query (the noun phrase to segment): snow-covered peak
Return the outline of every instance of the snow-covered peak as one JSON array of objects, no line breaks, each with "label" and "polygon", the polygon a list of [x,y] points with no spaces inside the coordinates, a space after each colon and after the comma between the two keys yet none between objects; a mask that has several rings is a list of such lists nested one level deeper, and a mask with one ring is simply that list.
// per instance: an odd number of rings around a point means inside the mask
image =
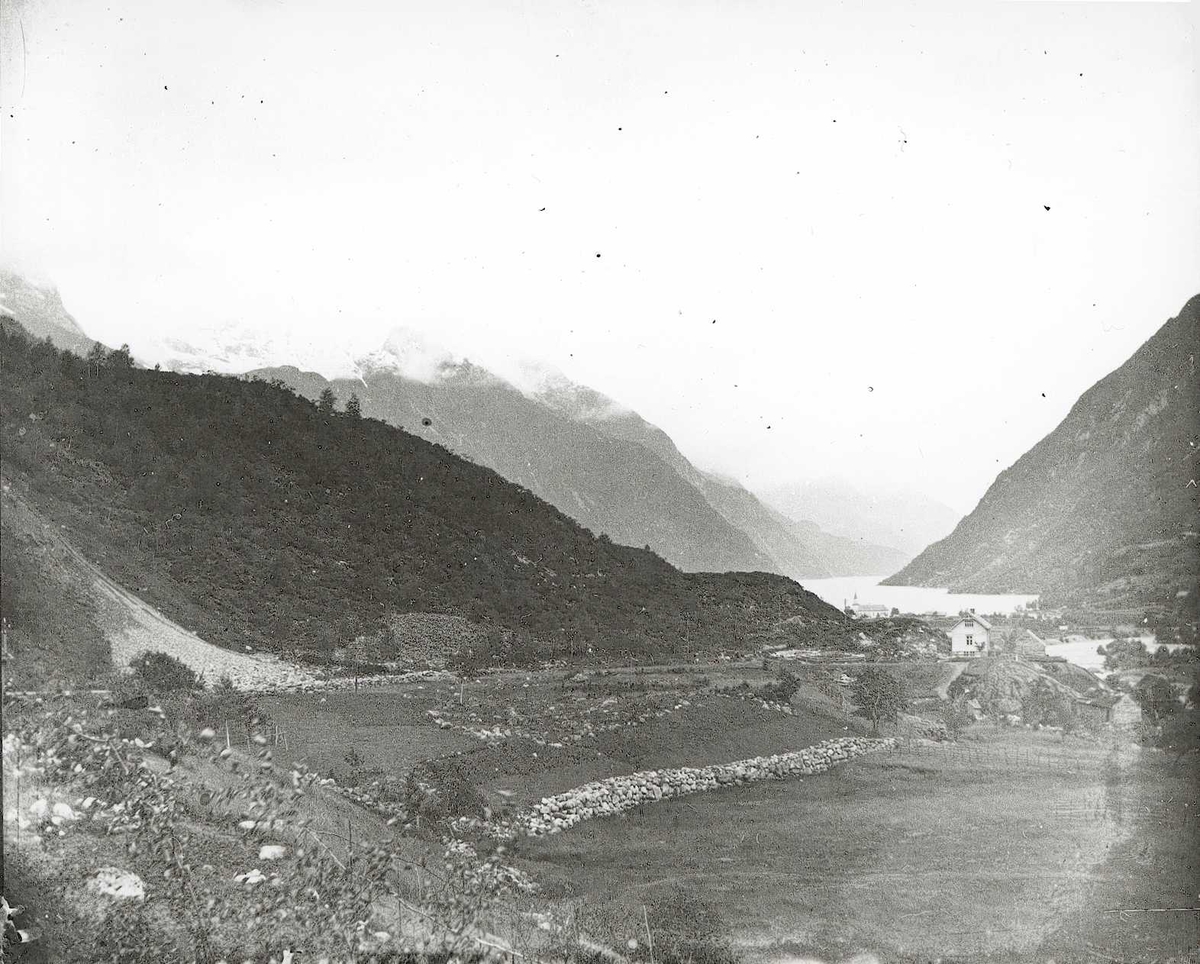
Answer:
[{"label": "snow-covered peak", "polygon": [[390,331],[383,344],[378,348],[357,359],[356,364],[358,371],[364,375],[374,371],[383,371],[406,378],[427,383],[443,380],[448,370],[452,370],[464,361],[445,348],[434,343],[423,333],[404,327],[396,327]]},{"label": "snow-covered peak", "polygon": [[189,333],[187,340],[165,336],[134,345],[134,354],[141,361],[151,364],[158,363],[173,370],[191,372],[213,371],[237,375],[253,369],[291,365],[305,370],[316,371],[328,378],[352,377],[357,374],[353,350],[310,338],[301,337],[289,332],[269,331],[238,324],[228,324],[197,329]]},{"label": "snow-covered peak", "polygon": [[508,380],[526,396],[577,420],[588,422],[596,422],[634,415],[631,410],[598,391],[574,382],[559,369],[547,363],[530,361],[519,361],[514,364],[511,371],[503,372]]}]

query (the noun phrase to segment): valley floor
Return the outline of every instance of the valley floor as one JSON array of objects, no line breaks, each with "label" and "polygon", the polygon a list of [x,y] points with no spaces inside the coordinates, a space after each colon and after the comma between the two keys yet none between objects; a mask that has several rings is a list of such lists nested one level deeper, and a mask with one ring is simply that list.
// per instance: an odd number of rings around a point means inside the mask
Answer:
[{"label": "valley floor", "polygon": [[1194,907],[1197,873],[1195,805],[1185,795],[1194,775],[1159,758],[1141,761],[1130,754],[1061,748],[1024,732],[1018,737],[989,739],[967,751],[934,747],[866,757],[816,777],[730,789],[704,797],[668,802],[634,814],[587,824],[564,834],[531,842],[523,851],[548,880],[585,899],[608,901],[614,895],[631,910],[680,885],[716,904],[746,959],[764,961],[810,955],[834,960],[865,953],[884,961],[951,960],[1089,960],[1096,953],[1123,960],[1158,961],[1181,955],[1200,941],[1200,914],[1119,915],[1119,908]]},{"label": "valley floor", "polygon": [[[1092,744],[1051,734],[979,725],[959,744],[911,744],[802,779],[727,788],[587,822],[564,833],[518,843],[518,865],[540,883],[550,906],[611,909],[604,918],[636,922],[668,892],[681,892],[713,905],[746,961],[768,961],[810,954],[826,960],[871,953],[881,960],[1097,960],[1096,954],[1150,961],[1179,957],[1200,942],[1200,912],[1119,913],[1134,907],[1194,907],[1199,875],[1195,765],[1149,750]],[[589,674],[587,683],[572,686],[565,674],[511,674],[463,687],[398,688],[390,693],[270,697],[270,714],[305,734],[302,755],[315,765],[336,767],[340,749],[353,743],[378,770],[409,767],[421,755],[449,757],[492,806],[521,806],[596,779],[647,768],[719,762],[789,750],[855,731],[862,723],[842,716],[812,693],[802,695],[799,712],[789,717],[737,696],[736,684],[766,675],[749,666],[708,666]],[[610,947],[640,936],[633,930],[604,935]],[[502,735],[484,740],[477,734],[494,725]],[[449,727],[430,727],[430,709]]]},{"label": "valley floor", "polygon": [[[512,902],[511,921],[546,913],[585,920],[588,938],[613,949],[644,939],[648,919],[663,929],[662,909],[679,903],[704,910],[680,925],[714,927],[748,964],[803,960],[916,961],[1195,961],[1189,950],[1200,946],[1200,865],[1195,762],[1150,751],[979,723],[957,743],[909,742],[807,777],[735,786],[647,805],[546,837],[518,839],[506,859],[540,886],[540,893]],[[726,762],[793,750],[867,729],[813,689],[801,688],[787,713],[758,699],[753,688],[771,678],[759,665],[713,664],[584,672],[505,673],[460,686],[439,680],[356,691],[259,695],[278,772],[300,761],[349,785],[405,776],[416,768],[453,806],[475,796],[494,812],[511,811],[596,779],[648,769]],[[395,827],[330,788],[321,788],[304,807],[336,848],[338,828],[353,826],[354,838],[387,839],[400,830],[399,846],[415,854],[436,851],[440,829]],[[196,827],[213,838],[204,858],[224,880],[254,865],[254,846],[217,822]],[[909,687],[934,695],[944,681],[942,665],[913,664]],[[69,835],[64,856],[76,881],[90,859],[84,844]],[[503,913],[485,924],[502,941],[516,936]],[[214,778],[202,765],[185,763],[181,774],[204,785]],[[28,902],[54,904],[52,892],[27,881]],[[103,843],[105,862],[121,861],[120,852]]]}]

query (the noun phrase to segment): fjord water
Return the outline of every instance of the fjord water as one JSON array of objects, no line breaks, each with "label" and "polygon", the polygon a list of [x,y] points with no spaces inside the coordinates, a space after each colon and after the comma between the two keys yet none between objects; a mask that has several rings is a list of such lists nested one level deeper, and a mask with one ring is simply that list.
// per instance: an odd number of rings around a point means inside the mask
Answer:
[{"label": "fjord water", "polygon": [[860,604],[876,604],[899,609],[901,613],[934,613],[951,615],[972,608],[981,614],[1001,613],[1008,614],[1038,598],[1036,594],[1007,594],[951,593],[948,589],[911,586],[881,586],[881,576],[852,576],[804,580],[803,586],[817,595],[823,600],[839,608],[857,599]]}]

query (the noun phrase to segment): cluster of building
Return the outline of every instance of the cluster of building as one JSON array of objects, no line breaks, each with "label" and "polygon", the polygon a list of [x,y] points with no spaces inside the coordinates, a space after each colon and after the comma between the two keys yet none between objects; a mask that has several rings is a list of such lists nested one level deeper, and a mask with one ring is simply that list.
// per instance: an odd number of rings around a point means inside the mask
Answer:
[{"label": "cluster of building", "polygon": [[[1041,662],[1049,659],[1045,640],[1028,628],[1017,626],[996,626],[973,610],[961,612],[954,624],[945,631],[950,637],[950,658],[987,657]],[[1096,722],[1124,726],[1130,725],[1140,719],[1140,709],[1129,695],[1112,690],[1099,679],[1095,679],[1096,685],[1085,694],[1079,694],[1074,698],[1076,714]],[[858,602],[857,597],[844,608],[853,618],[870,621],[894,615],[886,606]]]}]

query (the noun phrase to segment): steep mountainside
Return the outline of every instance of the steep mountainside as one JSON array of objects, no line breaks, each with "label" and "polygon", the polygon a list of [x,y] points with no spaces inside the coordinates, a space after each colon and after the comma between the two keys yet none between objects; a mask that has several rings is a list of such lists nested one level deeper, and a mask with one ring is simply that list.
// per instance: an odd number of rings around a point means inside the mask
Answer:
[{"label": "steep mountainside", "polygon": [[327,386],[343,401],[356,392],[364,414],[438,443],[530,490],[591,530],[623,545],[648,546],[672,563],[688,571],[772,571],[773,561],[754,546],[749,537],[725,520],[672,467],[637,444],[574,421],[533,400],[485,370],[468,363],[444,364],[428,382],[410,378],[390,369],[365,365],[360,380],[338,379],[328,382],[318,374],[279,367],[250,373],[255,377],[281,380],[312,400]]},{"label": "steep mountainside", "polygon": [[769,638],[811,645],[842,645],[854,635],[844,615],[784,577],[762,573],[684,574],[649,551],[624,547],[592,534],[528,491],[435,445],[372,419],[324,413],[291,392],[261,381],[141,370],[114,363],[100,367],[26,338],[0,325],[0,429],[5,479],[107,574],[185,628],[232,649],[252,646],[319,657],[358,635],[383,628],[400,612],[437,612],[457,615],[493,629],[492,644],[514,659],[572,653],[665,655],[754,645]]},{"label": "steep mountainside", "polygon": [[[891,546],[910,558],[934,542],[948,535],[960,517],[948,506],[913,491],[869,491],[838,479],[826,479],[773,486],[760,492],[763,501],[791,518],[810,520],[828,532],[854,540]],[[896,571],[885,567],[884,572]]]},{"label": "steep mountainside", "polygon": [[[674,564],[690,571],[762,570],[800,579],[835,575],[887,573],[904,563],[904,555],[869,543],[832,537],[814,525],[797,523],[766,507],[740,484],[704,473],[690,463],[665,432],[600,393],[557,376],[541,377],[537,388],[523,391],[470,362],[408,363],[394,357],[414,346],[405,339],[360,364],[360,379],[327,379],[289,366],[249,372],[252,377],[278,379],[313,400],[328,386],[343,403],[353,392],[359,396],[364,413],[440,443],[526,487],[589,528],[625,545],[648,545]],[[416,366],[425,369],[419,379],[403,372]]]},{"label": "steep mountainside", "polygon": [[87,336],[64,307],[58,292],[54,287],[35,285],[20,275],[0,267],[0,315],[12,318],[34,337],[40,339],[49,338],[56,347],[85,356],[96,342]]},{"label": "steep mountainside", "polygon": [[1067,602],[1105,607],[1156,605],[1194,612],[1200,571],[1200,490],[1196,486],[1200,430],[1200,392],[1195,359],[1200,345],[1200,296],[1192,299],[1124,364],[1086,391],[1059,426],[995,480],[979,504],[947,538],[931,546],[886,583],[943,586],[961,590],[1040,592],[1049,603]]},{"label": "steep mountainside", "polygon": [[595,390],[575,384],[560,376],[545,378],[534,396],[537,400],[575,420],[589,424],[603,433],[632,441],[653,452],[696,489],[723,518],[750,537],[756,547],[773,561],[773,570],[797,579],[847,575],[881,575],[891,572],[908,560],[905,554],[863,538],[840,538],[824,531],[805,514],[789,514],[771,508],[735,480],[698,470],[678,449],[666,432]]}]

